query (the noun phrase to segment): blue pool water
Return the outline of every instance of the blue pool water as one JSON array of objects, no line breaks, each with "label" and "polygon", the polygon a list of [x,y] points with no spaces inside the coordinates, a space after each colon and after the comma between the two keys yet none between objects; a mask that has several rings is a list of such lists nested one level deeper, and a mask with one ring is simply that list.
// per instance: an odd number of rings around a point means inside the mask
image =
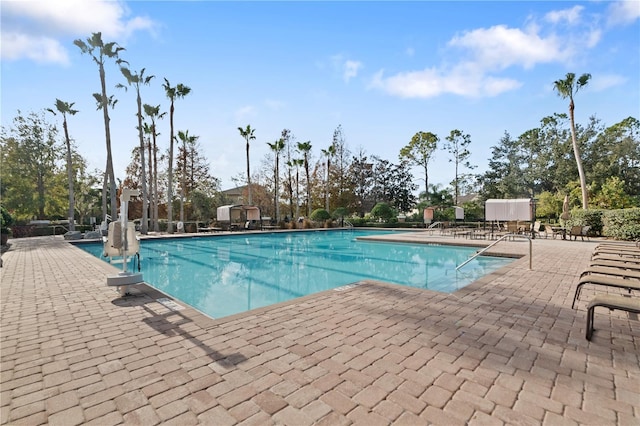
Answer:
[{"label": "blue pool water", "polygon": [[[149,240],[141,241],[141,263],[144,281],[172,297],[192,306],[212,317],[218,318],[338,287],[364,279],[369,279],[444,292],[453,292],[512,261],[507,258],[480,256],[456,273],[455,267],[469,258],[478,249],[466,247],[416,244],[398,244],[356,240],[360,236],[393,232],[388,231],[333,230],[327,231],[252,234]],[[77,246],[101,258],[102,243],[78,244]]]}]

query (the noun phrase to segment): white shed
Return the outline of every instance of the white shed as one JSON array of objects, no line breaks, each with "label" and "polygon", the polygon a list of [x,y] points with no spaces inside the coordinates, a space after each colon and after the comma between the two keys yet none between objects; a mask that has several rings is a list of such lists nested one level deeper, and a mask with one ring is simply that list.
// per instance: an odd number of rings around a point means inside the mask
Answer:
[{"label": "white shed", "polygon": [[232,222],[255,221],[260,221],[260,210],[257,206],[241,205],[225,205],[217,208],[217,220],[220,222]]},{"label": "white shed", "polygon": [[533,210],[534,206],[532,199],[488,199],[485,204],[485,220],[490,221],[532,221],[534,212]]}]

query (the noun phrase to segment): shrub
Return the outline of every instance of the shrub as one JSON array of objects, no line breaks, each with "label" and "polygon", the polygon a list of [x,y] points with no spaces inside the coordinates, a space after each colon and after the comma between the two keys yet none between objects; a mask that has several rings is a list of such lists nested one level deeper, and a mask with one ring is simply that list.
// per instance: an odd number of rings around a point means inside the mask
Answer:
[{"label": "shrub", "polygon": [[391,218],[395,218],[395,213],[389,204],[383,202],[379,202],[381,203],[376,204],[371,211],[371,214],[374,218],[381,219],[388,222]]},{"label": "shrub", "polygon": [[310,216],[311,220],[320,222],[325,221],[331,218],[331,215],[324,209],[320,208],[313,211]]},{"label": "shrub", "polygon": [[603,213],[603,235],[609,237],[624,240],[633,240],[640,239],[640,208],[630,208],[632,209],[610,210]]},{"label": "shrub", "polygon": [[605,212],[604,210],[594,209],[590,209],[586,210],[582,209],[574,209],[571,213],[571,218],[565,222],[567,227],[576,226],[590,226],[589,234],[596,235],[602,235],[603,229],[603,216]]},{"label": "shrub", "polygon": [[4,234],[8,234],[9,232],[9,228],[14,222],[14,220],[12,216],[4,206],[0,206],[0,232]]}]

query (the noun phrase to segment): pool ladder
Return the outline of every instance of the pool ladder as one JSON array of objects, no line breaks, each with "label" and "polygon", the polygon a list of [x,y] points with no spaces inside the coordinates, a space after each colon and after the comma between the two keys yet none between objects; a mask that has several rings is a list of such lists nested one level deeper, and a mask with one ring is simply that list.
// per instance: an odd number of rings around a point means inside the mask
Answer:
[{"label": "pool ladder", "polygon": [[503,236],[483,249],[477,252],[471,257],[461,264],[456,267],[456,271],[457,271],[470,262],[500,242],[508,238],[512,238],[516,237],[527,238],[529,242],[529,270],[532,270],[532,240],[530,236],[519,234],[510,233]]}]

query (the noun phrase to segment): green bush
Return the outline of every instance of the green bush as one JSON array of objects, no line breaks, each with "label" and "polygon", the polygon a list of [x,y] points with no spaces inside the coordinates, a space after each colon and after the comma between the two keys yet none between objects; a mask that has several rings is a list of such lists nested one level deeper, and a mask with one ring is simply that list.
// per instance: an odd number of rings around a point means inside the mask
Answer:
[{"label": "green bush", "polygon": [[603,216],[605,212],[604,210],[594,209],[590,209],[586,210],[582,209],[574,209],[571,213],[571,218],[565,222],[567,227],[576,226],[590,226],[589,233],[591,235],[603,235]]},{"label": "green bush", "polygon": [[8,234],[9,232],[9,228],[14,222],[14,220],[12,216],[4,206],[0,206],[0,232],[4,234]]},{"label": "green bush", "polygon": [[313,211],[310,216],[311,220],[321,222],[325,221],[331,218],[331,216],[327,210],[320,208]]},{"label": "green bush", "polygon": [[603,212],[603,235],[609,237],[622,240],[635,240],[640,239],[640,208],[633,208],[629,209],[611,210]]},{"label": "green bush", "polygon": [[388,221],[396,217],[396,214],[389,204],[381,202],[375,205],[371,211],[371,216],[375,218],[385,220],[383,221]]}]

